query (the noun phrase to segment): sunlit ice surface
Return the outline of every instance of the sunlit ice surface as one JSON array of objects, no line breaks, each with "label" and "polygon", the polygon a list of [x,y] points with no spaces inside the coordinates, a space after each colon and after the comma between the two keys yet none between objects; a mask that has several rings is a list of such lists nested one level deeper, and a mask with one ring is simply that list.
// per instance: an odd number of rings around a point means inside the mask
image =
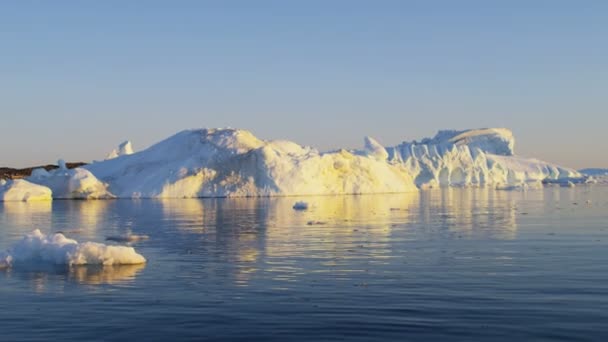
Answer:
[{"label": "sunlit ice surface", "polygon": [[[433,340],[457,339],[466,340],[597,340],[608,333],[608,289],[605,285],[608,272],[608,186],[581,186],[574,188],[553,187],[526,191],[499,191],[492,189],[439,189],[406,194],[342,196],[218,199],[69,201],[0,203],[0,250],[5,250],[35,228],[47,233],[59,232],[74,240],[114,244],[106,237],[133,235],[149,237],[132,243],[115,243],[135,247],[149,262],[141,265],[95,266],[37,265],[0,270],[0,317],[3,340],[37,339],[174,340],[184,339],[233,340]],[[296,201],[306,201],[308,210],[293,210]]]}]

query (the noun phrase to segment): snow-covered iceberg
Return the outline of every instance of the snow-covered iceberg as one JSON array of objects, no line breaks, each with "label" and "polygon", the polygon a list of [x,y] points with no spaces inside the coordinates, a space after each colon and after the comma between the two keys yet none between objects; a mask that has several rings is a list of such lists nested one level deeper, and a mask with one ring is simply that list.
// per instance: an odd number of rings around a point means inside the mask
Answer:
[{"label": "snow-covered iceberg", "polygon": [[500,189],[528,189],[537,187],[541,183],[558,183],[579,182],[585,179],[578,171],[534,159],[515,156],[513,133],[507,129],[483,129],[459,131],[440,131],[435,137],[411,142],[405,142],[393,147],[385,147],[369,136],[365,138],[363,150],[340,150],[332,152],[323,152],[288,141],[266,141],[258,139],[250,131],[233,129],[196,129],[183,131],[140,152],[133,153],[130,142],[122,143],[110,159],[74,169],[67,169],[61,161],[59,169],[48,171],[36,169],[26,181],[50,188],[54,198],[174,198],[263,196],[396,193],[415,191],[419,188],[446,186],[490,186]]},{"label": "snow-covered iceberg", "polygon": [[134,198],[141,197],[166,198],[265,196],[288,195],[385,193],[416,191],[416,187],[407,169],[399,163],[387,163],[385,158],[378,158],[377,153],[360,153],[343,150],[329,153],[322,153],[310,147],[304,147],[288,141],[262,141],[248,131],[232,129],[199,129],[183,131],[140,152],[92,164],[84,167],[100,180],[109,184],[108,190],[118,197]]},{"label": "snow-covered iceberg", "polygon": [[67,238],[61,233],[46,235],[39,230],[36,230],[31,233],[26,235],[5,252],[0,254],[0,269],[22,265],[28,266],[41,264],[64,265],[117,265],[140,264],[145,263],[146,259],[141,255],[136,252],[134,248],[123,246],[114,246],[91,242],[79,243],[75,240]]},{"label": "snow-covered iceberg", "polygon": [[496,185],[501,187],[518,186],[525,183],[550,182],[567,182],[576,179],[583,179],[583,175],[572,169],[562,167],[535,159],[516,156],[514,150],[514,138],[512,132],[507,129],[479,129],[460,131],[440,131],[434,138],[425,139],[420,142],[405,142],[394,147],[387,148],[389,163],[395,163],[404,165],[414,177],[416,185],[420,187],[445,186],[463,186]]},{"label": "snow-covered iceberg", "polygon": [[536,186],[540,182],[566,182],[584,177],[576,171],[534,159],[515,156],[513,133],[507,129],[484,129],[460,131],[441,131],[433,138],[403,143],[393,147],[385,147],[372,138],[366,136],[363,150],[323,152],[288,141],[262,141],[248,131],[232,129],[199,129],[183,131],[140,152],[89,165],[84,167],[103,183],[107,184],[110,193],[121,198],[151,197],[156,198],[187,197],[262,196],[328,194],[392,193],[413,191],[418,188],[438,186],[493,186],[503,189],[513,187],[529,188],[526,183]]},{"label": "snow-covered iceberg", "polygon": [[58,169],[47,171],[41,168],[33,170],[31,176],[27,178],[27,181],[49,188],[52,192],[53,198],[60,199],[105,199],[114,197],[107,189],[107,185],[99,180],[89,171],[83,168],[68,169],[63,161],[60,160]]},{"label": "snow-covered iceberg", "polygon": [[14,180],[0,180],[0,201],[29,201],[52,200],[52,191],[48,187],[42,186],[20,179]]}]

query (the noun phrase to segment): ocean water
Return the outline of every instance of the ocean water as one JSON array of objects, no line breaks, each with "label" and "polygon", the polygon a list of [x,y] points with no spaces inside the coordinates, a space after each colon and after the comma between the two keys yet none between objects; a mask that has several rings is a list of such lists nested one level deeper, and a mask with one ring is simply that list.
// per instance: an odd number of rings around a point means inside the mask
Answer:
[{"label": "ocean water", "polygon": [[[48,203],[0,203],[0,250],[4,250],[36,227],[47,233],[60,231],[79,241],[103,242],[107,236],[128,233],[149,235],[149,239],[132,245],[149,260],[146,265],[103,267],[64,267],[41,265],[0,270],[0,341],[65,341],[69,340],[166,341],[190,340],[263,341],[515,341],[604,341],[608,339],[608,186],[583,186],[575,188],[551,188],[525,192],[484,189],[451,189],[424,191],[419,194],[238,199],[63,201]],[[311,204],[308,211],[294,211],[291,206],[301,199]]]}]

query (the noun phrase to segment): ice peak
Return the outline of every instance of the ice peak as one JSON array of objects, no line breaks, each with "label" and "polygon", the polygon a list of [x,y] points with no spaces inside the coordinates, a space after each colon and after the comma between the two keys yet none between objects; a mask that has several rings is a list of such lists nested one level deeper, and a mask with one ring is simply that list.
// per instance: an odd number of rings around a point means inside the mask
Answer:
[{"label": "ice peak", "polygon": [[219,129],[207,129],[195,130],[195,132],[200,133],[202,141],[210,143],[219,148],[230,149],[238,153],[246,152],[260,147],[264,145],[264,142],[253,135],[250,131],[246,130],[230,128],[223,128]]},{"label": "ice peak", "polygon": [[364,139],[364,144],[365,152],[369,155],[379,160],[386,160],[389,155],[385,148],[380,143],[370,136],[366,136]]},{"label": "ice peak", "polygon": [[129,155],[134,153],[131,141],[127,140],[119,144],[118,148],[113,150],[107,155],[105,159],[107,160],[116,158],[125,155]]}]

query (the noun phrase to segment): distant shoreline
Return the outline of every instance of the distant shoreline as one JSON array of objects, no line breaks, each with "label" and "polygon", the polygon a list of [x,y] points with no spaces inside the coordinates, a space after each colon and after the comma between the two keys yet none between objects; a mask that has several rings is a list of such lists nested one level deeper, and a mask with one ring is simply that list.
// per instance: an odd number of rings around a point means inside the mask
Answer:
[{"label": "distant shoreline", "polygon": [[[43,168],[48,171],[59,168],[57,165],[49,164],[45,165],[23,168],[19,169],[15,168],[5,167],[0,167],[0,179],[21,179],[30,176],[33,170],[39,168]],[[70,162],[65,165],[70,169],[82,166],[88,164],[81,162]]]}]

